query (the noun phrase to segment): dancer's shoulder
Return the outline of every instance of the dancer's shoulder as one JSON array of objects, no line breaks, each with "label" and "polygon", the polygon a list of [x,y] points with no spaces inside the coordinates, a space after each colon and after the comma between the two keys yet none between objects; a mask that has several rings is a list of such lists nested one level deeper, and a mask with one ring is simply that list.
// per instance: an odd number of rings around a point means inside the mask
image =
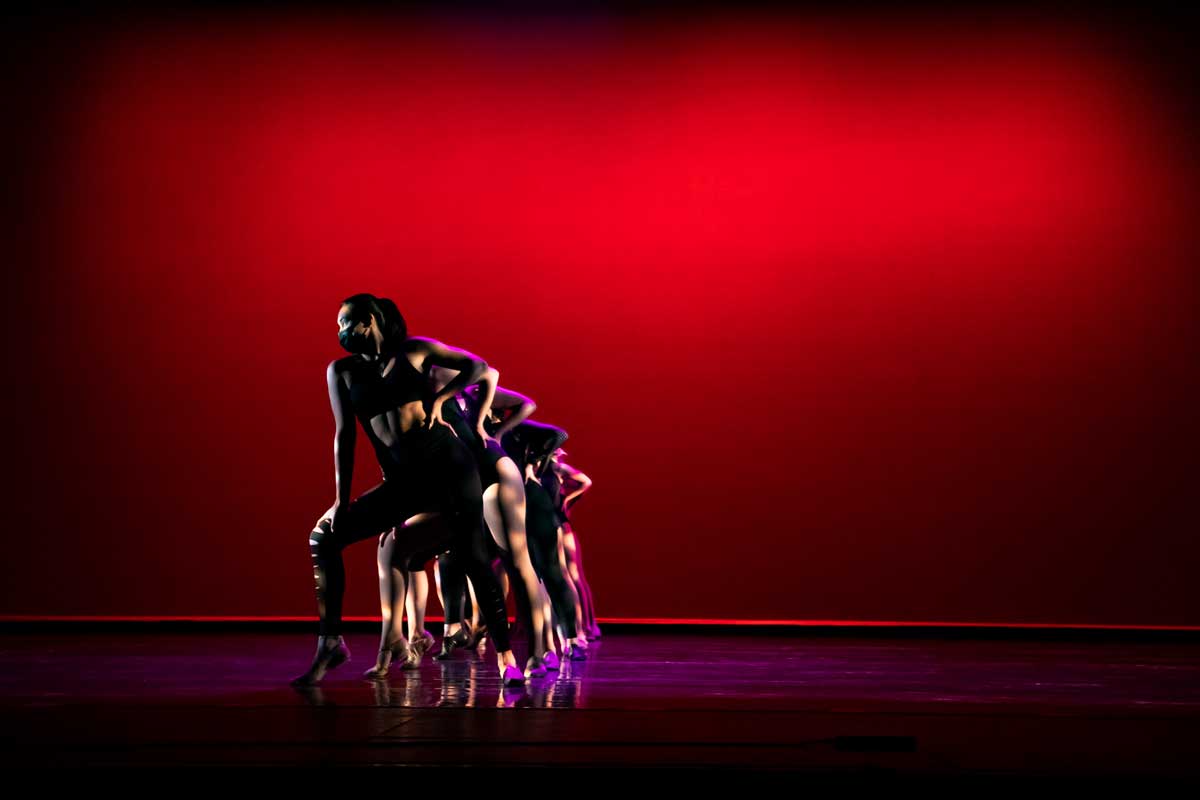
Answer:
[{"label": "dancer's shoulder", "polygon": [[327,379],[331,380],[340,377],[354,368],[355,364],[359,359],[353,355],[349,355],[332,360],[327,366],[326,373]]}]

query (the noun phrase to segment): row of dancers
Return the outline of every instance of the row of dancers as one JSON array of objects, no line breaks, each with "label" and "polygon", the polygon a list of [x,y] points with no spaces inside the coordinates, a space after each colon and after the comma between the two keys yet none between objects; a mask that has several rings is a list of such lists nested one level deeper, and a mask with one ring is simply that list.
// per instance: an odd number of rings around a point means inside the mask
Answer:
[{"label": "row of dancers", "polygon": [[[334,420],[335,500],[309,534],[320,625],[317,650],[309,669],[292,683],[310,687],[351,657],[342,635],[342,606],[345,590],[344,547],[376,536],[382,628],[376,663],[365,676],[383,679],[394,662],[415,669],[435,642],[423,624],[429,589],[425,565],[437,558],[436,578],[444,612],[443,637],[437,659],[449,659],[456,650],[478,647],[486,634],[494,644],[500,678],[509,687],[558,669],[562,659],[585,660],[589,639],[600,636],[578,539],[569,522],[570,507],[592,486],[589,478],[563,461],[565,430],[528,419],[537,406],[528,396],[499,386],[499,372],[476,355],[430,338],[409,336],[404,318],[390,299],[360,293],[343,300],[337,316],[339,343],[350,355],[331,362],[325,373]],[[350,497],[358,419],[382,469],[383,481],[357,498]],[[510,587],[526,638],[526,668],[520,669],[510,641],[506,597]],[[407,612],[408,636],[402,625]]]}]

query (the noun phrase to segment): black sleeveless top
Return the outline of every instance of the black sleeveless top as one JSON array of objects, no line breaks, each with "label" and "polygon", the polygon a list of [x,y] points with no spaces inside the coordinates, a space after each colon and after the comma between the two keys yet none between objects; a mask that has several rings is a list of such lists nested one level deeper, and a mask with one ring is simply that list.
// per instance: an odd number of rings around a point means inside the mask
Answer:
[{"label": "black sleeveless top", "polygon": [[394,364],[386,376],[380,376],[376,362],[358,361],[352,369],[350,393],[352,407],[355,414],[364,425],[377,416],[417,400],[424,401],[430,396],[429,382],[424,374],[417,371],[403,354],[396,354]]},{"label": "black sleeveless top", "polygon": [[542,477],[542,484],[553,503],[556,514],[560,517],[560,521],[566,518],[564,513],[562,483],[558,475],[552,467],[548,467],[545,471]]}]

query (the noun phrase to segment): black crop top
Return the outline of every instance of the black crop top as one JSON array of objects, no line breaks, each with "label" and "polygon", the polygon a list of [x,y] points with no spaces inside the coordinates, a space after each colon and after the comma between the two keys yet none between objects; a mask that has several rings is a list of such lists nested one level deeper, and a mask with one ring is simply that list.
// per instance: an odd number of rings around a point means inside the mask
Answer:
[{"label": "black crop top", "polygon": [[365,424],[375,417],[417,400],[425,401],[430,395],[429,382],[425,375],[417,371],[403,354],[395,354],[395,363],[385,376],[380,376],[375,362],[360,361],[355,366],[351,374],[350,394],[352,407],[356,416]]}]

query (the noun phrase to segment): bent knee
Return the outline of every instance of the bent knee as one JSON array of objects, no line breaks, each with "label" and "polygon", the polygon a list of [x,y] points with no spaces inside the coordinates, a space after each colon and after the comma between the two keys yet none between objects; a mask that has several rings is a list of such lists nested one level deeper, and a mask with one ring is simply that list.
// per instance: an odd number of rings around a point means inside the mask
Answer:
[{"label": "bent knee", "polygon": [[309,535],[309,545],[312,547],[318,547],[323,548],[326,541],[331,535],[331,521],[327,518],[322,518],[315,525]]}]

